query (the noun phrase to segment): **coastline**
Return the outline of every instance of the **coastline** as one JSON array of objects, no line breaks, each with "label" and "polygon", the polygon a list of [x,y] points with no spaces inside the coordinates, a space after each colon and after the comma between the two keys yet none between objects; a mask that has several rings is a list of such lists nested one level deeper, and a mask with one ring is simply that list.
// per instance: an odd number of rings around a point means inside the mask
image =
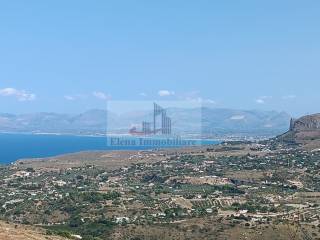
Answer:
[{"label": "coastline", "polygon": [[[112,151],[132,151],[165,149],[180,148],[186,147],[187,146],[171,145],[149,145],[151,146],[145,145],[140,146],[138,145],[108,145],[108,139],[104,136],[72,135],[68,134],[26,133],[0,132],[0,147],[2,150],[0,153],[0,163],[5,164],[9,164],[21,159],[30,159],[54,157],[55,156],[83,152],[103,151],[107,152]],[[202,140],[197,142],[196,146],[212,145],[220,143],[222,141],[210,140]],[[131,139],[138,139],[134,137]]]},{"label": "coastline", "polygon": [[[59,136],[65,136],[84,137],[127,137],[138,138],[152,139],[156,138],[157,139],[161,139],[161,136],[151,137],[153,136],[136,136],[128,134],[117,134],[113,133],[109,134],[85,134],[65,133],[45,132],[14,132],[0,131],[0,134],[20,135],[30,135]],[[194,138],[183,135],[180,137],[186,140],[205,141],[216,141],[221,142],[226,140],[222,138],[200,138],[198,137]]]}]

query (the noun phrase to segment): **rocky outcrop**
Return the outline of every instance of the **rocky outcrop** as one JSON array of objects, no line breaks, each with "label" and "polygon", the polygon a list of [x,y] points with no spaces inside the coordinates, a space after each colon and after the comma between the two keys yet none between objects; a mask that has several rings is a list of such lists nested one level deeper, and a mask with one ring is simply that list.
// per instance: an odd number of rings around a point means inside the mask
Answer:
[{"label": "rocky outcrop", "polygon": [[315,115],[310,115],[302,117],[296,120],[295,119],[291,119],[290,127],[290,131],[315,131],[320,130],[320,114],[313,114]]},{"label": "rocky outcrop", "polygon": [[318,145],[319,142],[320,144],[320,114],[312,114],[314,115],[310,115],[304,116],[298,119],[292,119],[291,118],[289,131],[284,134],[277,137],[278,140],[286,142],[297,143],[306,144],[311,145],[309,144]]}]

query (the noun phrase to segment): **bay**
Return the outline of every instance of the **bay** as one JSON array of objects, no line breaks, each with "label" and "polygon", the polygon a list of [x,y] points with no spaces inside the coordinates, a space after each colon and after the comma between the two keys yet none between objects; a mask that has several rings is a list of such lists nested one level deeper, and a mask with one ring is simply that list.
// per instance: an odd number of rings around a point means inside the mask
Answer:
[{"label": "bay", "polygon": [[[63,135],[41,134],[10,134],[4,133],[0,135],[0,164],[6,164],[11,163],[19,159],[28,158],[41,158],[82,151],[103,150],[139,150],[152,149],[155,147],[149,146],[134,146],[130,145],[114,146],[109,146],[108,144],[107,137],[103,136],[85,136]],[[217,144],[217,141],[209,140],[202,141],[202,144]],[[170,147],[169,145],[164,147]]]}]

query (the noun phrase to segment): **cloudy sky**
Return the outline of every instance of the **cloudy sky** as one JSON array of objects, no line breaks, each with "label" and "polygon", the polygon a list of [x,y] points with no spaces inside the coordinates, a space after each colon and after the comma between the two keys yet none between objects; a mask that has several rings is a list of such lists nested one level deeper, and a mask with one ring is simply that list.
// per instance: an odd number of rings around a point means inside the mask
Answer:
[{"label": "cloudy sky", "polygon": [[295,115],[319,112],[320,90],[320,2],[316,0],[298,1],[294,0],[242,1],[221,1],[201,0],[197,1],[173,0],[154,1],[144,0],[133,1],[129,0],[88,1],[74,0],[36,1],[14,0],[0,2],[0,111],[10,113],[48,111],[63,112],[81,112],[91,108],[104,108],[106,100],[182,100],[206,102],[216,107],[250,109],[283,110]]}]

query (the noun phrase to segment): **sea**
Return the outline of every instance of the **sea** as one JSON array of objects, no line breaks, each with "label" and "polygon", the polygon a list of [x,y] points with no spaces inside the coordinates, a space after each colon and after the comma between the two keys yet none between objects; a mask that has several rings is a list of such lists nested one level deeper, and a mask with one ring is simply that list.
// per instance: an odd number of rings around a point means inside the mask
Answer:
[{"label": "sea", "polygon": [[[112,145],[108,143],[108,138],[105,136],[83,136],[65,135],[43,134],[23,134],[1,133],[0,136],[0,164],[9,164],[19,159],[48,157],[81,151],[108,150],[145,150],[159,148],[163,148],[178,147],[169,144],[161,145],[156,147],[151,145],[117,144]],[[218,144],[220,141],[210,140],[197,140],[195,145],[201,145]],[[130,137],[131,141],[138,142],[138,137]]]}]

